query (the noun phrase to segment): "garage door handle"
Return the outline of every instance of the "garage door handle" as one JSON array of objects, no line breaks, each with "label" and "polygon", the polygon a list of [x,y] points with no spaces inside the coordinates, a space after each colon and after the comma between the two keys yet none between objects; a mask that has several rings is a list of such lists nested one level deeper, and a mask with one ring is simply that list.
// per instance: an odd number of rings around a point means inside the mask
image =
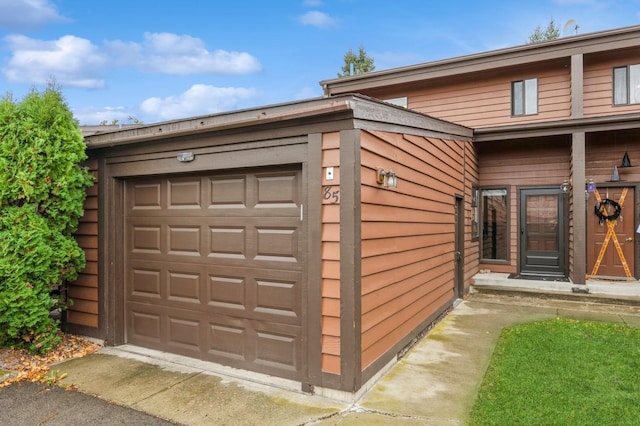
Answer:
[{"label": "garage door handle", "polygon": [[633,241],[633,237],[630,237],[626,238],[627,243],[628,242],[632,242]]}]

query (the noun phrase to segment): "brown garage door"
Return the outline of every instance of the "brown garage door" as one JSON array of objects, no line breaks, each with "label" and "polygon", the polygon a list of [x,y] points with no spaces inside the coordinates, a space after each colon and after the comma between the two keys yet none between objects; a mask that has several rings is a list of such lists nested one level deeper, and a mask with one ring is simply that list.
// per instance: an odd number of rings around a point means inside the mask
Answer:
[{"label": "brown garage door", "polygon": [[303,248],[301,172],[299,168],[253,170],[231,173],[127,180],[125,196],[125,251],[126,339],[130,343],[293,379],[302,379],[302,360],[306,359],[302,342],[303,325],[302,304],[304,288],[303,269],[305,252]]}]

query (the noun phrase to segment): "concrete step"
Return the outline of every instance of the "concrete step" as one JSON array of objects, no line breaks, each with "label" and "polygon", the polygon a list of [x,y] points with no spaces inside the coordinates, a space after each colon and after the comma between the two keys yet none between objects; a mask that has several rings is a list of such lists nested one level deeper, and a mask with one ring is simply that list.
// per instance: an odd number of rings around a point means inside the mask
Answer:
[{"label": "concrete step", "polygon": [[472,290],[478,293],[534,297],[562,300],[635,306],[640,306],[640,281],[613,281],[587,280],[586,284],[576,284],[569,282],[546,280],[514,279],[509,279],[507,273],[478,273],[473,278]]}]

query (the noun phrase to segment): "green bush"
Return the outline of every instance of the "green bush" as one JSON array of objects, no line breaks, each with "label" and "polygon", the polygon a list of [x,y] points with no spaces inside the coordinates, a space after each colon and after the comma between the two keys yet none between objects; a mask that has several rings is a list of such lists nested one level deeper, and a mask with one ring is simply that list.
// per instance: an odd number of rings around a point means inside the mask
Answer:
[{"label": "green bush", "polygon": [[0,345],[25,348],[32,352],[45,353],[58,343],[58,322],[50,317],[49,312],[57,306],[57,301],[50,292],[65,281],[75,279],[85,264],[84,252],[77,244],[73,235],[82,216],[86,189],[92,182],[92,175],[79,165],[86,157],[84,140],[78,126],[59,91],[52,86],[43,92],[33,91],[18,103],[9,95],[0,100]]}]

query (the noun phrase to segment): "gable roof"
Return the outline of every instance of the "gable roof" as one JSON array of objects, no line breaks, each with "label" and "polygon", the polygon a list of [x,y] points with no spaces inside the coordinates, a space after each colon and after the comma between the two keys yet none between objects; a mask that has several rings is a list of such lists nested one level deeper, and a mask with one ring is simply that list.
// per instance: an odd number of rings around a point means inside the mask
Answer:
[{"label": "gable roof", "polygon": [[363,90],[409,84],[430,79],[452,76],[544,61],[555,60],[578,54],[585,54],[629,48],[637,48],[640,44],[640,26],[632,26],[617,29],[559,38],[554,40],[523,45],[458,57],[351,76],[320,81],[326,96],[348,93],[357,93]]}]

